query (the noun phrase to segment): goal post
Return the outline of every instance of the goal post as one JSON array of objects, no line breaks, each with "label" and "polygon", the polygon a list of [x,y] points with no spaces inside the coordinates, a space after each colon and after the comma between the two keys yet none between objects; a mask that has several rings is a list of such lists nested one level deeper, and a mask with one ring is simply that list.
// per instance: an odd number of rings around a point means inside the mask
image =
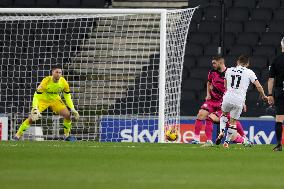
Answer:
[{"label": "goal post", "polygon": [[[191,19],[196,8],[175,10],[157,9],[84,9],[0,8],[0,50],[2,54],[0,58],[1,72],[1,106],[0,113],[9,114],[13,125],[10,131],[10,137],[14,134],[21,123],[28,115],[31,109],[32,97],[36,87],[45,76],[51,75],[50,68],[55,64],[62,64],[63,75],[69,83],[74,103],[81,116],[78,122],[73,122],[72,132],[79,140],[147,142],[165,142],[165,130],[171,127],[179,128],[179,122],[182,73],[186,40]],[[46,140],[60,139],[63,133],[62,121],[62,117],[55,115],[50,109],[43,113],[43,119],[31,125],[31,127],[40,127],[42,131],[35,133],[27,132],[24,138],[28,139],[36,137]]]}]

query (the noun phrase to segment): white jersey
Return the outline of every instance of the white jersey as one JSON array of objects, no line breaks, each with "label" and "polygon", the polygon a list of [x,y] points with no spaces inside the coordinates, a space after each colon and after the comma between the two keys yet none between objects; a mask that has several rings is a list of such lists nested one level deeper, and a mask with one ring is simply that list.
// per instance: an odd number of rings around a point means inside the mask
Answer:
[{"label": "white jersey", "polygon": [[227,90],[224,96],[223,97],[223,101],[240,106],[244,105],[246,99],[246,95],[249,84],[254,82],[258,79],[257,78],[254,72],[251,70],[245,67],[239,66],[235,67],[232,67],[227,69],[225,76],[227,86]]}]

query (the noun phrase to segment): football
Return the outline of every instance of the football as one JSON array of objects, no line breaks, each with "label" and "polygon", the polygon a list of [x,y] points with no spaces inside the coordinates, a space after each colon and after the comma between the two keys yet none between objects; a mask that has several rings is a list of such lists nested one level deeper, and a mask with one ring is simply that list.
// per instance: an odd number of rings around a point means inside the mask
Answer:
[{"label": "football", "polygon": [[178,138],[178,131],[177,133],[176,129],[170,129],[166,131],[166,139],[169,141],[176,141]]}]

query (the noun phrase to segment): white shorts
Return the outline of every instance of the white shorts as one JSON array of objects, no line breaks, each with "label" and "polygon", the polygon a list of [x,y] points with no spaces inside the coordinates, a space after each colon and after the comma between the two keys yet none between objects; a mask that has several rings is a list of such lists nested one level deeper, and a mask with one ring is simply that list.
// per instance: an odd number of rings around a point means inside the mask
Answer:
[{"label": "white shorts", "polygon": [[233,104],[226,102],[223,101],[222,104],[221,108],[223,112],[225,112],[230,113],[230,117],[236,119],[236,120],[239,119],[242,112],[243,106],[241,106]]}]

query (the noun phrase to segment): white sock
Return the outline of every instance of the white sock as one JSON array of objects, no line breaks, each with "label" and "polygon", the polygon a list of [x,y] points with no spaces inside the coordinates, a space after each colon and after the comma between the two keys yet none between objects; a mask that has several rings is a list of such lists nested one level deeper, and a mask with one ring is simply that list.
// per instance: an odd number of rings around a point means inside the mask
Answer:
[{"label": "white sock", "polygon": [[230,125],[227,130],[226,140],[227,142],[231,141],[232,137],[236,136],[237,134],[237,132],[236,125]]},{"label": "white sock", "polygon": [[220,132],[224,131],[227,123],[228,121],[228,120],[227,116],[222,114],[220,118]]}]

